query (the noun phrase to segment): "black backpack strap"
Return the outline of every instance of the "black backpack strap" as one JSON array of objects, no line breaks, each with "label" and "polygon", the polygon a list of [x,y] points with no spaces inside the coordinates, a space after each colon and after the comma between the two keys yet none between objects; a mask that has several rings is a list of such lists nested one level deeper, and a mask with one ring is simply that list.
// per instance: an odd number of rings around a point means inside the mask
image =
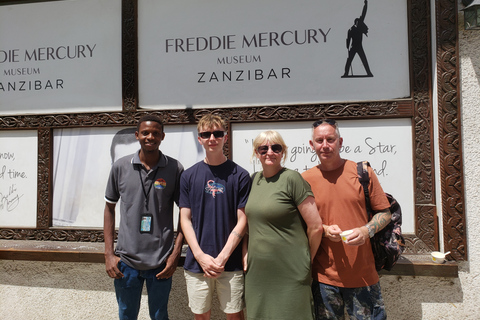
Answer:
[{"label": "black backpack strap", "polygon": [[368,161],[363,161],[361,162],[357,162],[357,170],[359,181],[361,184],[363,188],[365,196],[366,207],[367,211],[368,219],[369,221],[371,219],[372,211],[370,201],[368,186],[369,185],[369,181],[368,166],[371,166],[370,165]]}]

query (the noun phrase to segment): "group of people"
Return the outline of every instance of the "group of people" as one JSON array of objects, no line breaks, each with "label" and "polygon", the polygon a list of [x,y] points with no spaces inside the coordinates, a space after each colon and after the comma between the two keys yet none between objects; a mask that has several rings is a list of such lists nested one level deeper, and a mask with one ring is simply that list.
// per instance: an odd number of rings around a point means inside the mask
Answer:
[{"label": "group of people", "polygon": [[[374,172],[369,167],[371,208],[377,213],[368,222],[363,189],[359,181],[355,162],[341,158],[340,151],[343,142],[336,122],[329,119],[316,121],[313,125],[310,143],[321,163],[301,174],[284,166],[288,148],[280,134],[275,131],[264,131],[253,141],[253,156],[262,164],[262,170],[252,175],[224,155],[224,146],[227,140],[227,123],[218,115],[206,114],[198,123],[198,141],[205,150],[205,159],[185,170],[178,161],[162,153],[158,148],[165,136],[161,119],[152,115],[143,116],[139,121],[135,135],[140,144],[138,153],[118,159],[112,166],[105,194],[104,226],[106,271],[114,280],[120,319],[137,319],[142,289],[146,282],[150,318],[155,319],[168,319],[167,306],[172,280],[185,240],[188,245],[184,269],[189,305],[195,319],[210,319],[213,293],[217,294],[220,306],[227,319],[266,319],[284,320],[344,319],[345,309],[351,319],[386,319],[386,314],[369,239],[390,221],[389,203]],[[174,202],[180,207],[180,219],[175,238],[173,212]],[[115,206],[120,201],[120,223],[115,247]],[[352,230],[345,243],[341,241],[340,232]]]}]

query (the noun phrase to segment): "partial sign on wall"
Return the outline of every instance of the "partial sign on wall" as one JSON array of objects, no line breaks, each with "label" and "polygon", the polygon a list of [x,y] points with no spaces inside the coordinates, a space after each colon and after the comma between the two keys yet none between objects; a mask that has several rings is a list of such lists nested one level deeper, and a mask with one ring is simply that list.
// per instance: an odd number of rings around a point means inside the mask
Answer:
[{"label": "partial sign on wall", "polygon": [[138,0],[138,14],[139,100],[142,108],[189,108],[194,107],[266,105],[384,100],[410,97],[407,1],[389,0],[352,0],[330,1],[300,0],[279,2],[274,0],[222,0],[204,1],[182,0],[170,1]]},{"label": "partial sign on wall", "polygon": [[55,113],[113,111],[121,111],[122,102],[121,49],[121,0],[74,0],[72,1],[54,1],[35,3],[8,5],[0,5],[0,115],[14,115],[30,113]]},{"label": "partial sign on wall", "polygon": [[[54,130],[54,138],[53,203],[52,207],[53,221],[53,226],[62,227],[103,227],[104,198],[106,185],[112,163],[121,157],[138,151],[140,146],[134,135],[136,128],[117,127],[113,128],[70,128]],[[167,155],[179,160],[186,169],[204,157],[203,148],[198,144],[196,125],[165,125],[165,137],[159,148]],[[116,223],[118,227],[119,216],[117,211]]]},{"label": "partial sign on wall", "polygon": [[[385,191],[394,195],[401,205],[403,218],[402,231],[406,233],[415,232],[413,167],[412,158],[412,131],[410,119],[385,119],[381,120],[345,120],[339,121],[339,127],[343,140],[343,146],[341,150],[341,157],[358,162],[365,160],[369,161]],[[245,168],[251,173],[263,170],[259,161],[251,157],[253,153],[252,143],[256,136],[264,130],[276,130],[281,134],[288,147],[288,156],[284,167],[303,172],[319,164],[318,157],[309,144],[312,131],[312,122],[299,122],[277,123],[260,123],[234,124],[232,140],[233,146],[233,160]]]},{"label": "partial sign on wall", "polygon": [[0,227],[16,227],[35,228],[37,217],[37,149],[37,131],[31,130],[26,131],[0,131]]}]

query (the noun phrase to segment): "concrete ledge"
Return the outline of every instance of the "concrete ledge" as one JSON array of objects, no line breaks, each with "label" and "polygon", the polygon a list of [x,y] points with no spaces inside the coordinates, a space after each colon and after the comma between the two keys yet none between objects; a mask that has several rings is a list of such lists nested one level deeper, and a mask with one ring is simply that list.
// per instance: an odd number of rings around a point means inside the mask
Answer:
[{"label": "concrete ledge", "polygon": [[[94,242],[71,242],[49,241],[13,240],[0,240],[0,259],[9,260],[55,261],[66,262],[81,262],[104,263],[104,243]],[[442,264],[437,264],[432,261],[430,255],[402,255],[397,263],[391,271],[380,270],[380,275],[419,276],[447,277],[452,278],[458,277],[458,264],[454,261],[447,261]],[[179,261],[179,265],[183,265],[183,258]],[[185,249],[182,255],[184,258]]]},{"label": "concrete ledge", "polygon": [[456,261],[446,261],[442,264],[438,264],[433,262],[430,255],[412,255],[404,254],[399,259],[396,265],[389,271],[383,270],[379,272],[379,275],[425,276],[458,278],[458,265]]},{"label": "concrete ledge", "polygon": [[14,240],[0,240],[0,259],[17,260],[50,261],[73,262],[85,262],[104,263],[104,243],[92,242],[71,242],[49,241]]}]

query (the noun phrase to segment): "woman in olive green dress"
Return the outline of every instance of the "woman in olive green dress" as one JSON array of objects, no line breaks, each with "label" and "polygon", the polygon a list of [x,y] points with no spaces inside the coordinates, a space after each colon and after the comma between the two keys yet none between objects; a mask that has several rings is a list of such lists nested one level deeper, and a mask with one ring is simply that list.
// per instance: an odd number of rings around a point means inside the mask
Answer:
[{"label": "woman in olive green dress", "polygon": [[260,134],[254,141],[254,156],[258,158],[262,165],[262,171],[255,173],[250,195],[245,209],[248,221],[248,235],[244,242],[245,295],[247,319],[304,320],[313,319],[313,301],[311,291],[311,259],[315,254],[320,244],[322,235],[322,223],[309,185],[298,172],[283,167],[287,152],[287,147],[279,133],[275,131],[267,131]]}]

